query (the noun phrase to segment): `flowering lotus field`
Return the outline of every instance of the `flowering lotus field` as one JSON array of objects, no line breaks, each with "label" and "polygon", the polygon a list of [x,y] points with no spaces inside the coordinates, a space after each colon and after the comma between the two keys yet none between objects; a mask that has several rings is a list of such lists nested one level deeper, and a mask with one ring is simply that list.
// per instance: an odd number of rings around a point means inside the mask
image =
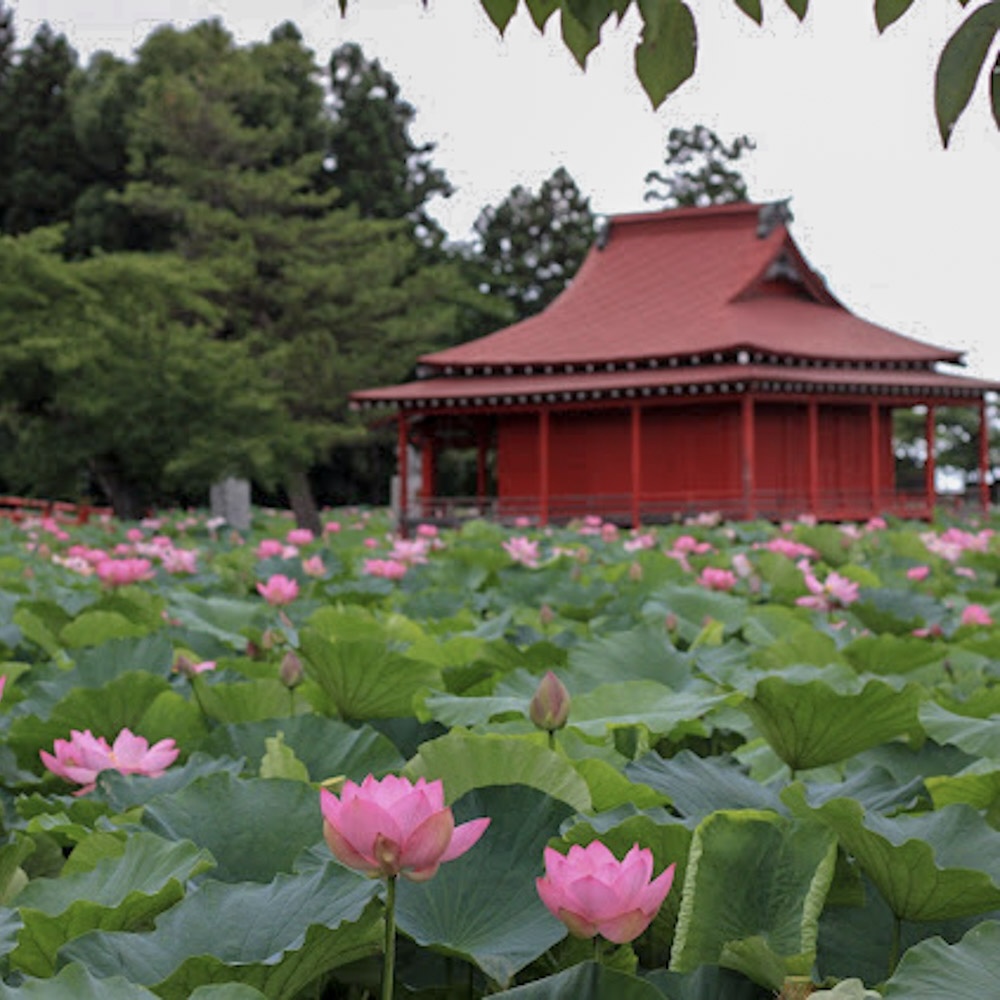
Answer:
[{"label": "flowering lotus field", "polygon": [[179,514],[127,528],[108,521],[75,528],[49,521],[0,522],[0,773],[4,828],[0,845],[1,998],[204,999],[384,997],[453,1000],[491,995],[532,1000],[762,1000],[775,997],[989,1000],[1000,982],[1000,666],[1000,537],[978,526],[693,524],[632,533],[592,520],[549,531],[470,523],[454,533],[422,528],[411,541],[394,539],[380,515],[340,511],[318,539],[276,514],[261,517],[246,540],[197,515]]}]

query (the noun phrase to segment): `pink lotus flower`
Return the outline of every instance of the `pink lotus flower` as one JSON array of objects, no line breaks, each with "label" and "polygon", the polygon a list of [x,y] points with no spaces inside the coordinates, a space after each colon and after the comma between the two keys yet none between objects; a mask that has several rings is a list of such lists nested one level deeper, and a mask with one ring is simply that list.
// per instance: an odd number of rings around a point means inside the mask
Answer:
[{"label": "pink lotus flower", "polygon": [[369,559],[364,561],[364,572],[369,575],[392,580],[401,579],[406,573],[409,567],[406,563],[391,559]]},{"label": "pink lotus flower", "polygon": [[670,890],[676,866],[672,864],[653,881],[653,853],[634,844],[620,863],[601,841],[595,840],[586,847],[573,845],[565,856],[551,847],[544,850],[546,874],[536,880],[537,890],[544,904],[576,937],[591,938],[598,934],[615,943],[626,943],[637,937],[648,927]]},{"label": "pink lotus flower", "polygon": [[150,579],[155,575],[150,560],[139,558],[131,558],[119,559],[107,558],[96,565],[96,574],[103,582],[112,587],[122,586]]},{"label": "pink lotus flower", "polygon": [[994,623],[989,611],[983,606],[978,604],[971,604],[963,609],[961,616],[961,625],[984,626],[992,626]]},{"label": "pink lotus flower", "polygon": [[704,567],[696,582],[707,589],[719,591],[729,591],[736,585],[737,577],[731,570],[713,567]]},{"label": "pink lotus flower", "polygon": [[388,558],[410,565],[422,564],[427,562],[427,556],[431,542],[424,538],[412,539],[395,539]]},{"label": "pink lotus flower", "polygon": [[430,524],[421,524],[417,526],[416,533],[418,538],[434,539],[437,538],[439,534],[439,530],[437,526]]},{"label": "pink lotus flower", "polygon": [[835,606],[846,606],[859,600],[859,584],[848,579],[831,570],[822,584],[813,573],[809,563],[803,559],[797,564],[803,575],[804,581],[811,594],[796,599],[796,605],[822,610],[829,610]]},{"label": "pink lotus flower", "polygon": [[681,535],[674,540],[672,547],[673,552],[689,554],[690,553],[701,554],[708,553],[713,551],[713,547],[710,543],[701,541],[690,535]]},{"label": "pink lotus flower", "polygon": [[930,567],[925,565],[918,565],[908,569],[906,575],[909,580],[918,582],[925,580],[930,573]]},{"label": "pink lotus flower", "polygon": [[341,524],[335,520],[324,524],[324,534],[329,534],[341,532]]},{"label": "pink lotus flower", "polygon": [[339,798],[325,789],[321,789],[321,807],[324,820],[324,837],[332,853],[343,864],[369,876],[390,878],[401,875],[412,881],[425,881],[433,876],[441,863],[455,859],[470,849],[480,838],[490,823],[490,818],[476,819],[456,827],[451,809],[445,806],[442,781],[428,782],[419,777],[414,785],[406,778],[388,775],[379,782],[370,773],[359,786],[350,780],[345,782]]},{"label": "pink lotus flower", "polygon": [[322,577],[325,573],[325,566],[321,555],[316,555],[303,560],[302,564],[303,572],[312,577]]},{"label": "pink lotus flower", "polygon": [[539,544],[537,540],[531,540],[524,536],[514,536],[502,543],[503,547],[514,562],[530,568],[537,568],[539,561]]},{"label": "pink lotus flower", "polygon": [[311,530],[304,528],[297,528],[289,531],[286,535],[286,540],[290,545],[297,546],[303,546],[311,544],[314,540],[315,536]]},{"label": "pink lotus flower", "polygon": [[813,548],[803,543],[797,542],[791,539],[780,537],[775,537],[762,546],[767,550],[781,554],[789,558],[813,558],[819,554]]},{"label": "pink lotus flower", "polygon": [[112,746],[102,737],[94,737],[90,730],[80,731],[72,730],[69,740],[55,739],[53,755],[42,749],[40,756],[47,769],[68,782],[83,786],[74,794],[81,795],[94,788],[97,775],[106,770],[116,770],[123,774],[140,774],[151,777],[160,777],[175,760],[179,752],[173,739],[162,740],[150,747],[146,739],[135,735],[127,728],[120,731]]},{"label": "pink lotus flower", "polygon": [[169,574],[193,574],[197,572],[197,551],[183,549],[169,548],[162,553],[162,566]]},{"label": "pink lotus flower", "polygon": [[286,547],[284,543],[277,539],[270,539],[266,538],[261,540],[256,549],[255,554],[258,559],[262,560],[274,557],[282,557]]},{"label": "pink lotus flower", "polygon": [[257,583],[256,587],[258,591],[271,606],[281,606],[289,604],[298,596],[299,590],[298,583],[282,574],[274,574],[264,583]]}]

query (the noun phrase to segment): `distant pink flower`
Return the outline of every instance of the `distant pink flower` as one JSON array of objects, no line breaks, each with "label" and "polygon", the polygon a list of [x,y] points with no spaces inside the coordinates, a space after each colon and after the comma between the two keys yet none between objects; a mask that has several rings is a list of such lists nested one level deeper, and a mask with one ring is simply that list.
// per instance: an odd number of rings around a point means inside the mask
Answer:
[{"label": "distant pink flower", "polygon": [[784,537],[775,537],[764,544],[763,548],[769,551],[778,553],[792,559],[803,558],[813,558],[818,555],[817,551],[808,545]]},{"label": "distant pink flower", "polygon": [[738,552],[732,555],[731,564],[738,577],[746,579],[753,574],[753,566],[746,554],[742,552]]},{"label": "distant pink flower", "polygon": [[963,609],[961,616],[961,625],[978,626],[992,626],[994,623],[989,611],[983,606],[978,604],[970,604]]},{"label": "distant pink flower", "polygon": [[198,553],[194,550],[178,549],[170,548],[162,554],[162,566],[169,574],[193,574],[197,572],[197,561]]},{"label": "distant pink flower", "polygon": [[256,588],[268,603],[273,606],[282,606],[291,603],[298,596],[299,588],[298,583],[282,574],[274,574],[264,583],[257,583]]},{"label": "distant pink flower", "polygon": [[884,530],[887,528],[887,523],[884,518],[877,516],[868,519],[865,525],[865,530],[869,532],[874,532]]},{"label": "distant pink flower", "polygon": [[575,937],[591,938],[598,934],[615,943],[626,943],[638,937],[651,923],[671,888],[675,870],[673,863],[654,880],[652,852],[635,844],[620,862],[599,839],[584,847],[574,844],[565,856],[549,846],[544,849],[545,875],[536,879],[537,890],[544,904],[554,916],[565,924]]},{"label": "distant pink flower", "polygon": [[366,548],[370,549],[374,549],[378,547],[379,543],[378,539],[371,537],[367,537],[369,538],[365,538],[363,543]]},{"label": "distant pink flower", "polygon": [[860,585],[832,571],[828,575],[822,584],[812,572],[809,562],[803,559],[797,565],[803,573],[804,581],[811,594],[797,598],[796,605],[822,610],[829,610],[836,606],[846,606],[858,600]]},{"label": "distant pink flower", "polygon": [[736,585],[737,577],[731,570],[713,567],[704,567],[696,582],[709,589],[719,591],[729,591]]},{"label": "distant pink flower", "polygon": [[539,542],[523,536],[514,536],[502,543],[503,547],[514,562],[530,568],[537,568],[539,561]]},{"label": "distant pink flower", "polygon": [[108,586],[115,587],[127,585],[151,579],[155,576],[151,563],[148,559],[132,558],[117,559],[107,558],[96,565],[96,575]]},{"label": "distant pink flower", "polygon": [[367,575],[394,580],[400,579],[405,575],[409,568],[406,563],[391,559],[369,559],[364,561],[364,571]]},{"label": "distant pink flower", "polygon": [[315,536],[311,530],[304,528],[297,528],[289,531],[286,535],[286,540],[290,545],[299,546],[305,546],[311,544],[314,540]]},{"label": "distant pink flower", "polygon": [[139,774],[159,778],[175,760],[179,752],[173,739],[162,740],[150,747],[146,739],[133,734],[127,728],[120,731],[112,746],[102,737],[94,737],[90,730],[72,730],[69,740],[55,739],[53,755],[42,749],[40,756],[47,769],[68,782],[83,786],[75,794],[80,795],[94,789],[97,775],[105,770],[116,770],[123,774]]},{"label": "distant pink flower", "polygon": [[531,523],[531,518],[526,516],[519,516],[514,518],[514,526],[520,528],[530,527]]},{"label": "distant pink flower", "polygon": [[601,527],[601,540],[609,543],[615,541],[618,535],[618,528],[614,523],[606,522]]},{"label": "distant pink flower", "polygon": [[416,533],[419,538],[426,538],[433,539],[439,537],[439,530],[437,526],[430,524],[421,524],[417,526]]},{"label": "distant pink flower", "polygon": [[285,549],[285,545],[281,540],[266,538],[261,540],[256,549],[255,554],[258,559],[262,560],[274,557],[281,557]]},{"label": "distant pink flower", "polygon": [[674,540],[672,546],[673,552],[689,554],[691,553],[700,554],[708,553],[713,551],[713,547],[710,543],[701,541],[690,535],[681,535]]},{"label": "distant pink flower", "polygon": [[302,564],[303,572],[312,577],[322,577],[325,573],[325,566],[322,558],[319,554],[303,560]]},{"label": "distant pink flower", "polygon": [[975,569],[974,571],[971,567],[959,566],[954,569],[955,575],[968,579],[975,580],[976,576]]},{"label": "distant pink flower", "polygon": [[2,700],[3,695],[5,688],[8,676],[4,675],[0,677],[0,700]]},{"label": "distant pink flower", "polygon": [[908,569],[906,574],[908,579],[912,581],[922,581],[927,578],[930,573],[930,567],[926,565],[918,565]]},{"label": "distant pink flower", "polygon": [[451,809],[445,805],[442,781],[419,778],[413,784],[406,778],[388,775],[379,781],[369,774],[359,786],[350,780],[345,781],[339,798],[324,787],[320,793],[324,837],[330,850],[341,863],[371,877],[393,878],[399,875],[420,883],[433,877],[441,864],[461,856],[476,844],[490,824],[490,818],[475,819],[456,827]]},{"label": "distant pink flower", "polygon": [[329,534],[341,532],[341,524],[337,521],[326,522],[324,526],[324,534]]},{"label": "distant pink flower", "polygon": [[431,541],[425,538],[415,539],[396,539],[388,557],[394,560],[410,565],[426,563]]},{"label": "distant pink flower", "polygon": [[647,532],[636,535],[626,540],[623,544],[623,549],[627,552],[633,552],[648,549],[654,547],[657,541],[655,535]]},{"label": "distant pink flower", "polygon": [[139,528],[131,528],[126,533],[126,538],[132,542],[139,542],[143,540],[144,536],[144,532]]}]

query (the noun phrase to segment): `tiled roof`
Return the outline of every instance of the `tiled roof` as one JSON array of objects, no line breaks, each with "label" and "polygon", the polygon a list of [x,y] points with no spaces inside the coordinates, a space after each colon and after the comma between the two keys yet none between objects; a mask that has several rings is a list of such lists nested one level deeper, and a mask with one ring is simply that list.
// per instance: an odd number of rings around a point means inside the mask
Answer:
[{"label": "tiled roof", "polygon": [[[422,357],[420,362],[438,369],[662,359],[743,349],[768,355],[856,361],[961,361],[960,352],[914,340],[858,318],[839,304],[801,255],[785,225],[779,222],[766,236],[758,236],[759,205],[744,204],[635,214],[611,218],[605,245],[593,247],[571,285],[543,313],[476,340]],[[767,281],[776,272],[793,280]]]},{"label": "tiled roof", "polygon": [[792,365],[725,364],[650,368],[627,370],[500,376],[459,376],[427,378],[400,385],[352,393],[354,403],[432,407],[440,405],[487,406],[582,400],[649,397],[655,395],[685,395],[729,393],[748,391],[806,394],[896,395],[903,397],[970,399],[981,397],[983,392],[1000,390],[999,383],[925,369],[891,370],[864,368],[823,368]]}]

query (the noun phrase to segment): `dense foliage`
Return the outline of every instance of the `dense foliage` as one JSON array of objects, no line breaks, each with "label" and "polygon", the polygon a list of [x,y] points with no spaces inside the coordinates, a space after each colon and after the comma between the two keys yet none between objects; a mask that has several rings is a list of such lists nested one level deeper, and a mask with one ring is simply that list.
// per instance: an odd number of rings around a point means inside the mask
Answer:
[{"label": "dense foliage", "polygon": [[[457,824],[490,817],[481,840],[426,881],[398,885],[397,995],[424,999],[480,996],[728,1000],[805,996],[811,982],[823,997],[982,1000],[1000,977],[1000,796],[997,682],[1000,540],[982,525],[718,525],[711,519],[634,533],[591,519],[559,529],[504,528],[479,522],[399,540],[378,513],[328,513],[322,536],[292,530],[289,518],[260,514],[248,539],[191,513],[124,528],[109,520],[78,528],[49,519],[0,524],[0,765],[4,829],[0,852],[0,934],[5,940],[0,997],[371,997],[378,981],[385,885],[339,865],[323,840],[319,787],[391,774],[442,781]],[[636,845],[653,853],[656,877],[676,864],[674,883],[652,924],[630,944],[598,946],[569,936],[536,892],[547,847],[563,852],[599,840],[620,860]]]}]

